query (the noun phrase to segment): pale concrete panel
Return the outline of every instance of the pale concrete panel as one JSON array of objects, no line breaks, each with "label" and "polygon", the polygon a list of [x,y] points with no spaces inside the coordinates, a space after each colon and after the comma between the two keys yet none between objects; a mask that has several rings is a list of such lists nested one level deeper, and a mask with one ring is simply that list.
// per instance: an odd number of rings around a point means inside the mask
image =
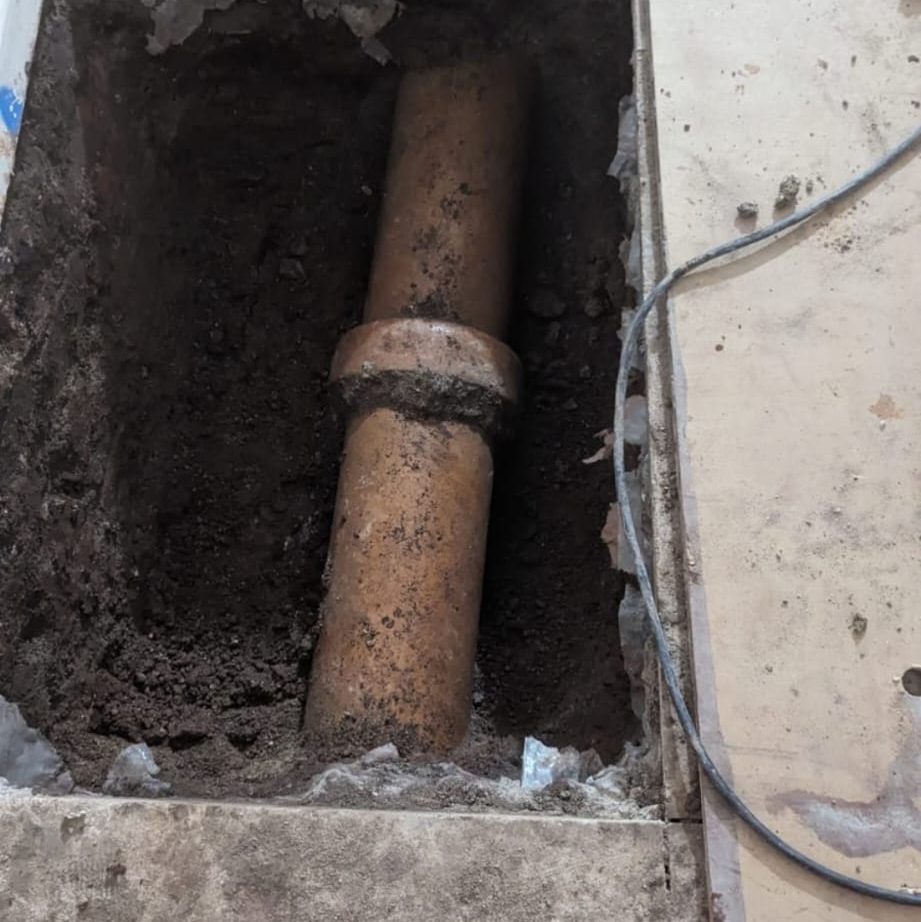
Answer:
[{"label": "pale concrete panel", "polygon": [[[797,846],[842,871],[886,885],[921,887],[918,751],[921,699],[907,695],[898,679],[921,655],[921,327],[918,322],[921,279],[921,158],[907,160],[852,204],[743,259],[690,280],[671,299],[679,463],[698,705],[704,738],[755,811]],[[760,204],[760,223],[771,221],[778,184],[789,174],[799,177],[801,203],[835,187],[907,134],[921,120],[921,7],[917,1],[814,0],[781,4],[747,0],[658,0],[650,5],[664,237],[669,266],[750,227],[737,221],[736,206],[746,200]],[[915,913],[851,896],[798,871],[734,825],[711,800],[705,817],[715,918],[733,920],[914,918]]]},{"label": "pale concrete panel", "polygon": [[680,880],[682,912],[695,903],[682,867],[694,865],[684,842],[670,859],[665,824],[509,816],[345,810],[241,804],[77,798],[17,797],[0,802],[0,919],[21,922],[180,922],[368,922],[372,920],[512,922],[519,920],[641,920],[694,917],[671,915],[677,896],[672,883]]}]

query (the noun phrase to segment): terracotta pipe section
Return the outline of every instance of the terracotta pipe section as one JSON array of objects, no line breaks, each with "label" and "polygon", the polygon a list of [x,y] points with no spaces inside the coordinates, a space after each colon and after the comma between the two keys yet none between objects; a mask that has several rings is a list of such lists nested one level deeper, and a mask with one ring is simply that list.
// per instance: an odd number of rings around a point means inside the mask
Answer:
[{"label": "terracotta pipe section", "polygon": [[314,738],[336,748],[357,749],[394,741],[403,752],[446,752],[462,741],[468,725],[493,468],[491,441],[518,400],[521,370],[514,354],[499,340],[507,321],[515,225],[523,163],[528,83],[524,69],[509,57],[485,63],[409,74],[401,85],[374,263],[363,324],[342,339],[331,372],[350,410],[330,548],[328,590],[307,702],[306,727]]},{"label": "terracotta pipe section", "polygon": [[436,317],[467,324],[498,338],[504,335],[510,300],[515,231],[523,170],[525,125],[528,106],[529,74],[524,64],[509,55],[484,63],[407,74],[402,82],[396,108],[387,180],[365,313],[366,321],[409,315]]}]

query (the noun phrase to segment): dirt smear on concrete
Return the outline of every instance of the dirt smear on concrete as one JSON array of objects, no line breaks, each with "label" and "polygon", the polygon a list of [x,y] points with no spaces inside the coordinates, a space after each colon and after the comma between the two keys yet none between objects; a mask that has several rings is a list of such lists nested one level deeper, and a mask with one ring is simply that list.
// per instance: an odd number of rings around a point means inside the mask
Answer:
[{"label": "dirt smear on concrete", "polygon": [[[320,602],[342,429],[328,392],[327,373],[336,341],[361,317],[399,70],[514,46],[532,56],[542,75],[526,193],[512,343],[526,364],[526,401],[516,440],[499,457],[483,610],[473,733],[458,762],[486,774],[514,771],[517,739],[527,732],[614,758],[636,732],[616,633],[616,603],[622,588],[598,539],[612,489],[606,469],[581,465],[610,414],[623,280],[617,254],[623,227],[622,202],[605,171],[616,141],[617,99],[630,89],[628,3],[602,0],[412,4],[379,35],[395,62],[382,69],[341,22],[310,20],[297,3],[240,3],[214,15],[182,45],[153,58],[145,50],[147,11],[129,0],[55,0],[43,23],[0,256],[0,689],[51,739],[80,785],[99,788],[116,753],[128,742],[147,742],[177,793],[214,796],[275,794],[298,789],[319,765],[299,727]],[[562,304],[550,315],[538,308],[548,291]]]}]

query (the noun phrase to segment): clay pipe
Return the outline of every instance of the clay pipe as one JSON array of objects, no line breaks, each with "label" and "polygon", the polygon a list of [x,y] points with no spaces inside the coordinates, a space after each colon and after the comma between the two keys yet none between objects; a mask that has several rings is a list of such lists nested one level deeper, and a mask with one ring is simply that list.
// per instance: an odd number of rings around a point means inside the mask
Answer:
[{"label": "clay pipe", "polygon": [[316,740],[341,748],[361,749],[392,741],[404,752],[446,752],[463,740],[468,723],[493,470],[492,443],[518,401],[520,370],[516,356],[501,341],[508,318],[515,231],[523,168],[529,78],[526,68],[505,56],[474,64],[410,73],[402,81],[397,102],[386,185],[363,324],[342,338],[331,370],[349,413],[328,564],[328,589],[306,706],[306,729]]}]

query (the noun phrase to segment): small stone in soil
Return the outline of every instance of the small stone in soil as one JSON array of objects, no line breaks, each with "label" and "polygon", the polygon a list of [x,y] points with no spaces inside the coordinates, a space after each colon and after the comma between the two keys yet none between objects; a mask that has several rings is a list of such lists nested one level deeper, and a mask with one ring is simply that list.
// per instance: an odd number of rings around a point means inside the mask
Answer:
[{"label": "small stone in soil", "polygon": [[556,293],[546,288],[541,288],[529,297],[527,303],[527,310],[533,315],[542,319],[551,319],[558,318],[564,315],[566,311],[566,305]]}]

